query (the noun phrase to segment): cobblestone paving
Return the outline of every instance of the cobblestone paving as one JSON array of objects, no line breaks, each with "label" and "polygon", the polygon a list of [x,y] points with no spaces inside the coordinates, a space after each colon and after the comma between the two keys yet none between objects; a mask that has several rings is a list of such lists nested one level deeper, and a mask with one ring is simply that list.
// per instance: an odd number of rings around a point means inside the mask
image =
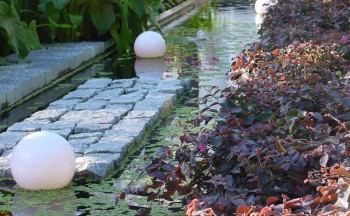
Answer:
[{"label": "cobblestone paving", "polygon": [[152,125],[174,105],[177,98],[189,88],[189,81],[179,80],[168,80],[132,79],[114,80],[103,78],[99,79],[92,79],[79,86],[76,90],[67,94],[61,99],[51,103],[46,109],[35,113],[21,122],[19,122],[8,128],[6,132],[0,133],[0,177],[11,177],[10,160],[12,151],[16,145],[22,138],[30,133],[43,130],[55,132],[68,140],[74,149],[76,157],[76,176],[87,176],[97,178],[106,176],[110,170],[116,167],[122,158],[128,154],[129,149],[140,143],[144,135]]}]

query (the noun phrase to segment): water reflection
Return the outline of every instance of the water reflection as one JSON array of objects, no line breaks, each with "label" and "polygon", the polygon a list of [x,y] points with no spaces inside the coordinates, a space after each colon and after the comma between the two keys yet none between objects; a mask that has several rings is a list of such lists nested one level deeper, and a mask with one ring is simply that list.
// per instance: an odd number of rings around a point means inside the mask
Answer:
[{"label": "water reflection", "polygon": [[[143,76],[150,72],[147,76],[155,76],[161,79],[165,77],[170,78],[188,78],[192,80],[192,87],[197,89],[199,85],[206,87],[217,85],[224,88],[228,85],[226,81],[226,73],[229,69],[232,57],[236,56],[244,48],[244,44],[257,40],[255,23],[254,19],[255,15],[254,7],[252,1],[218,0],[213,0],[214,4],[212,7],[206,7],[194,16],[185,21],[180,25],[171,29],[165,37],[168,45],[167,53],[164,59],[160,60],[151,60],[154,62],[136,60],[130,55],[122,56],[117,59],[114,57],[103,66],[99,67],[96,77],[108,76],[111,78],[126,78],[134,75],[135,70],[139,76]],[[66,206],[67,203],[74,203],[74,194],[72,199],[62,200],[62,197],[55,198],[56,201],[46,201],[45,205],[41,200],[38,205],[26,206],[21,205],[25,203],[29,204],[33,197],[17,194],[13,202],[17,209],[13,211],[13,215],[33,215],[32,213],[34,208],[42,210],[46,205],[54,210],[56,205],[56,209],[68,208],[70,212],[75,210],[74,206]],[[114,209],[114,203],[110,204],[110,199],[106,201],[95,195],[90,198],[96,197],[96,205],[93,199],[86,199],[77,195],[75,200],[80,200],[81,203],[86,202],[83,207],[92,208],[99,204],[100,209],[111,211],[110,208]],[[108,181],[106,182],[101,182],[101,187],[96,187],[95,192],[109,192],[113,187]],[[193,91],[190,99],[186,100],[183,104],[191,102],[192,106],[197,105],[197,96],[207,92],[202,92]],[[199,30],[205,31],[208,35],[208,39],[200,41],[195,40],[196,35]],[[190,113],[184,104],[184,116],[180,116],[175,122],[189,118]],[[170,133],[174,133],[173,129],[162,133],[167,133],[167,138],[171,137]],[[85,211],[81,204],[77,211],[80,213]],[[149,139],[160,140],[159,135]],[[86,186],[86,192],[91,190],[92,186]],[[84,189],[78,189],[76,186],[72,188],[78,192]],[[55,197],[55,195],[49,194],[45,198]],[[165,141],[164,139],[159,141],[162,145]],[[130,215],[136,215],[134,213],[124,213]],[[161,75],[161,71],[167,71]],[[14,188],[12,191],[18,191]],[[214,2],[218,2],[217,6]],[[180,127],[179,131],[183,131]],[[130,178],[136,177],[132,175]]]},{"label": "water reflection", "polygon": [[164,58],[148,59],[141,59],[139,58],[135,60],[134,67],[136,74],[136,76],[142,78],[146,78],[158,80],[162,79],[164,71],[165,73],[167,69],[167,67],[166,62]]},{"label": "water reflection", "polygon": [[[204,87],[218,86],[222,89],[228,86],[226,79],[226,73],[229,69],[233,57],[240,53],[246,44],[257,40],[256,31],[254,6],[253,1],[215,1],[212,7],[205,8],[200,12],[183,23],[182,26],[170,30],[168,34],[169,48],[166,56],[173,61],[168,62],[168,71],[176,71],[180,73],[184,76],[190,75],[191,79],[195,75],[199,86]],[[208,93],[204,90],[199,90],[199,97]]]},{"label": "water reflection", "polygon": [[262,14],[256,14],[255,19],[255,24],[256,24],[259,29],[260,27],[263,22],[264,18]]},{"label": "water reflection", "polygon": [[38,191],[34,192],[22,190],[19,189],[16,193],[13,199],[13,208],[12,212],[11,212],[13,216],[23,216],[48,215],[55,215],[70,216],[74,215],[77,209],[75,202],[75,195],[73,191],[67,189],[63,189],[51,191]]}]

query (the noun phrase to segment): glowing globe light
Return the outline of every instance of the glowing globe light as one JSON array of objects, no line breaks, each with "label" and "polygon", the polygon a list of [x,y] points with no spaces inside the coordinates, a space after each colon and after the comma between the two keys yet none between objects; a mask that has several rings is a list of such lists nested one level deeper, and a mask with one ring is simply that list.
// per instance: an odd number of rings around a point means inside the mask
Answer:
[{"label": "glowing globe light", "polygon": [[134,66],[135,71],[137,76],[141,78],[145,78],[159,80],[162,78],[162,75],[167,69],[166,61],[162,58],[157,58],[155,59],[136,59]]},{"label": "glowing globe light", "polygon": [[75,157],[73,149],[69,143],[69,142],[59,135],[55,133],[46,131],[40,131],[28,135],[21,140],[14,149],[11,160],[11,172],[17,184],[24,189],[35,190],[57,189],[67,186],[72,179],[75,172]]},{"label": "glowing globe light", "polygon": [[166,45],[164,38],[159,33],[152,31],[146,31],[139,35],[136,39],[134,45],[134,50],[137,56],[141,58],[154,58],[161,57],[165,55]]},{"label": "glowing globe light", "polygon": [[267,8],[271,5],[266,5],[269,4],[273,3],[270,1],[272,0],[257,0],[255,4],[255,9],[256,13],[260,14],[264,14],[267,12]]}]

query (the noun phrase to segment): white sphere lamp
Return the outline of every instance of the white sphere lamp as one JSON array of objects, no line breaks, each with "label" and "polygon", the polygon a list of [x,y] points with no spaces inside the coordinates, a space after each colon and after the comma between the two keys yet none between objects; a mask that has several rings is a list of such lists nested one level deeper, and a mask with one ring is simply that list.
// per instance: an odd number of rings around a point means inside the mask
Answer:
[{"label": "white sphere lamp", "polygon": [[67,186],[73,178],[75,171],[75,155],[73,149],[67,140],[66,140],[61,136],[55,133],[47,131],[41,131],[32,133],[24,137],[17,145],[12,153],[11,164],[11,171],[15,181],[22,188],[30,190],[44,190],[61,188]]},{"label": "white sphere lamp", "polygon": [[167,67],[166,62],[164,58],[155,58],[153,59],[136,59],[135,61],[134,68],[137,76],[141,78],[159,80],[162,78],[162,74],[167,70]]},{"label": "white sphere lamp", "polygon": [[255,4],[255,9],[256,13],[261,14],[265,14],[267,12],[267,8],[270,6],[266,4],[271,4],[271,0],[257,0]]},{"label": "white sphere lamp", "polygon": [[158,33],[153,31],[146,31],[142,33],[136,38],[134,45],[134,50],[138,58],[156,58],[161,57],[165,55],[166,48],[166,44],[164,39],[161,34]]}]

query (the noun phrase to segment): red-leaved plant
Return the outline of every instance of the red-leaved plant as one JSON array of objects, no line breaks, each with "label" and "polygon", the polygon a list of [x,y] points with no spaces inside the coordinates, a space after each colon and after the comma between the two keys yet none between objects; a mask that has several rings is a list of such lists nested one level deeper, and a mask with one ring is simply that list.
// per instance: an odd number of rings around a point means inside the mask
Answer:
[{"label": "red-leaved plant", "polygon": [[[214,86],[203,99],[211,98],[212,103],[204,107],[199,117],[190,121],[184,128],[184,134],[180,137],[180,142],[171,147],[163,147],[154,155],[145,158],[149,163],[138,168],[152,177],[152,183],[139,188],[134,193],[147,195],[149,201],[159,199],[172,200],[175,193],[182,195],[187,206],[185,215],[348,215],[350,191],[350,115],[349,49],[350,27],[348,20],[350,16],[350,2],[331,0],[279,0],[275,6],[271,6],[260,31],[262,41],[252,44],[235,59],[228,74],[231,86],[221,91]],[[128,190],[121,194],[121,198],[132,191]],[[193,132],[193,127],[200,127],[199,132]],[[214,109],[220,104],[221,109]]]}]

